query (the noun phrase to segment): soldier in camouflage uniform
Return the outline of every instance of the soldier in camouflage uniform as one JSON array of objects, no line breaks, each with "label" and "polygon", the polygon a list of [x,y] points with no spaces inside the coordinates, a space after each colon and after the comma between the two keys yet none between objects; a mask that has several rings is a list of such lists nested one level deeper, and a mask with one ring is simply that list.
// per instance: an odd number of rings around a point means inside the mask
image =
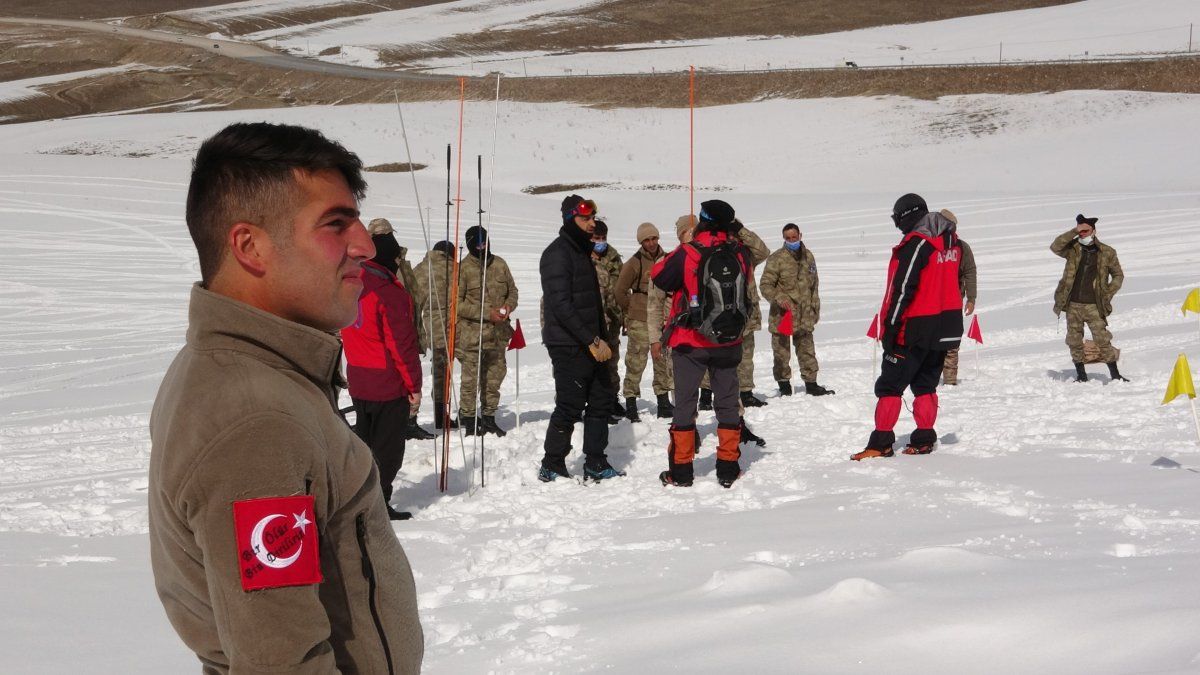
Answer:
[{"label": "soldier in camouflage uniform", "polygon": [[1068,328],[1066,339],[1076,370],[1077,381],[1084,382],[1088,380],[1084,367],[1084,323],[1088,326],[1103,361],[1108,365],[1112,381],[1129,381],[1120,374],[1117,365],[1117,353],[1111,345],[1111,334],[1107,328],[1107,317],[1112,313],[1112,300],[1123,284],[1123,272],[1114,248],[1098,241],[1095,235],[1095,225],[1099,218],[1089,218],[1079,213],[1076,218],[1076,226],[1056,238],[1051,245],[1052,252],[1066,260],[1063,275],[1055,293],[1054,311],[1057,316],[1066,311]]},{"label": "soldier in camouflage uniform", "polygon": [[[772,335],[772,349],[774,358],[773,373],[782,396],[791,396],[791,349],[794,344],[807,394],[820,396],[835,393],[817,384],[818,366],[812,332],[819,320],[820,310],[819,281],[815,258],[810,249],[802,244],[799,227],[790,222],[783,228],[784,246],[772,254],[766,263],[761,282],[762,294],[770,301],[769,330]],[[779,325],[788,310],[792,317],[792,336],[779,333]]]},{"label": "soldier in camouflage uniform", "polygon": [[[516,286],[506,261],[491,253],[486,230],[475,225],[466,232],[467,254],[460,263],[458,288],[455,354],[462,366],[459,408],[460,421],[467,435],[490,433],[503,437],[506,433],[496,424],[495,415],[499,405],[501,384],[507,372],[505,349],[514,332],[509,318],[517,306],[518,295]],[[477,397],[482,400],[482,409],[477,422]]]},{"label": "soldier in camouflage uniform", "polygon": [[[959,283],[960,293],[965,300],[964,311],[967,316],[973,315],[977,293],[977,270],[972,250],[965,241],[959,238],[958,243],[961,249],[961,257],[959,263]],[[943,384],[954,386],[958,384],[957,379],[960,349],[957,347],[947,352],[943,368]],[[942,209],[940,213],[953,223],[958,224],[956,216],[949,209]]]},{"label": "soldier in camouflage uniform", "polygon": [[[636,406],[642,376],[645,370],[652,342],[647,308],[649,293],[656,289],[650,278],[654,264],[666,254],[659,244],[659,230],[649,222],[640,224],[637,230],[639,249],[621,268],[614,293],[617,301],[625,315],[625,323],[628,340],[625,364],[624,394],[626,398],[625,415],[632,423],[640,421]],[[653,388],[658,404],[657,417],[668,418],[673,417],[673,407],[668,394],[673,388],[669,359],[662,358],[660,345],[659,356],[653,358]],[[656,343],[661,325],[661,320],[654,327]]]},{"label": "soldier in camouflage uniform", "polygon": [[[448,241],[438,242],[414,270],[416,292],[413,294],[419,319],[418,337],[422,355],[432,348],[432,387],[435,415],[435,428],[442,429],[444,422],[444,408],[446,392],[447,342],[448,326],[446,320],[450,290],[450,283],[456,252],[453,245]],[[449,422],[452,429],[457,427],[452,418]]]},{"label": "soldier in camouflage uniform", "polygon": [[[412,296],[416,290],[415,276],[413,267],[407,259],[408,248],[399,245],[396,260],[397,267],[396,276]],[[418,406],[413,406],[410,412],[410,420],[405,432],[406,439],[427,440],[435,437],[420,427],[417,420],[418,416]],[[373,236],[390,234],[394,237],[394,229],[389,220],[382,218],[377,218],[370,221],[367,232]],[[414,311],[414,327],[420,332],[420,323]],[[414,304],[420,301],[414,297]]]},{"label": "soldier in camouflage uniform", "polygon": [[620,391],[620,379],[618,370],[620,341],[624,322],[624,313],[616,297],[615,290],[622,265],[622,259],[618,252],[607,242],[608,228],[604,221],[596,219],[592,236],[593,247],[592,258],[595,267],[603,303],[606,323],[606,331],[605,340],[612,352],[612,356],[605,364],[610,380],[610,387],[614,394],[612,409],[614,414],[610,419],[610,423],[616,423],[625,412],[616,393]]}]

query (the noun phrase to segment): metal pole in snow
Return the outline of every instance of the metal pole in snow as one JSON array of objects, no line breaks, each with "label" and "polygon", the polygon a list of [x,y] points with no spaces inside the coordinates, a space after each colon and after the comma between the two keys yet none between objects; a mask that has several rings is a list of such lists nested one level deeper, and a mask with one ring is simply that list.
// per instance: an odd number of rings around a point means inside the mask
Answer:
[{"label": "metal pole in snow", "polygon": [[519,432],[521,421],[521,409],[520,386],[520,358],[519,360],[520,349],[516,349],[515,359],[516,365],[516,428]]},{"label": "metal pole in snow", "polygon": [[1196,425],[1198,437],[1198,441],[1200,441],[1200,415],[1198,415],[1195,399],[1194,397],[1189,397],[1189,401],[1191,406],[1194,421]]},{"label": "metal pole in snow", "polygon": [[1003,44],[1004,43],[1000,42],[999,49],[999,58],[998,63],[1002,64],[1003,60]]}]

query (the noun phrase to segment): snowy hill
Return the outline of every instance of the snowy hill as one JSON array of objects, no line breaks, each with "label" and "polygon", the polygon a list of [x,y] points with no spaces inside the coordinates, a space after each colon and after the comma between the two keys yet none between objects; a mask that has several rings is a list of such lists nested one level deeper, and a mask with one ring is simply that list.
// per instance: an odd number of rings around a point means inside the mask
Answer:
[{"label": "snowy hill", "polygon": [[[821,268],[824,313],[816,335],[823,381],[838,393],[825,399],[775,397],[765,338],[756,357],[758,389],[771,403],[747,416],[769,447],[745,450],[746,476],[728,491],[712,477],[713,438],[705,437],[693,490],[664,490],[654,478],[664,463],[665,420],[615,426],[609,455],[630,477],[598,486],[542,485],[533,478],[553,394],[545,354],[537,342],[537,256],[557,228],[557,195],[525,196],[520,188],[556,182],[607,182],[611,187],[589,191],[610,224],[612,245],[628,256],[636,224],[649,219],[665,230],[688,207],[686,191],[649,188],[687,180],[686,112],[505,104],[501,108],[494,204],[484,192],[496,252],[507,259],[522,290],[520,317],[532,344],[521,354],[522,427],[503,440],[487,439],[488,487],[471,492],[471,445],[455,446],[451,495],[437,494],[428,443],[410,446],[396,500],[417,518],[395,527],[416,569],[430,672],[1020,672],[1101,673],[1194,671],[1200,667],[1200,507],[1195,499],[1200,453],[1185,404],[1157,405],[1177,352],[1200,359],[1198,326],[1177,311],[1186,289],[1199,284],[1200,144],[1193,133],[1200,97],[1078,92],[1044,96],[776,101],[698,111],[698,198],[719,194],[775,248],[783,222],[799,222]],[[189,159],[199,140],[233,120],[263,119],[316,124],[372,162],[404,160],[394,106],[90,118],[2,127],[0,367],[0,594],[7,599],[0,640],[12,672],[182,672],[196,665],[168,627],[151,589],[146,548],[147,416],[160,376],[183,337],[188,287],[198,273],[182,218]],[[872,345],[863,335],[878,299],[888,247],[897,239],[887,216],[894,197],[910,189],[957,213],[978,258],[984,349],[965,348],[961,386],[943,391],[940,450],[927,457],[849,463],[870,430]],[[1047,247],[1080,211],[1100,216],[1098,236],[1118,249],[1127,276],[1111,325],[1129,383],[1069,383],[1070,361],[1049,305],[1062,265]],[[452,102],[405,107],[421,191],[441,238],[444,147],[456,124]],[[408,175],[373,173],[364,215],[390,217],[418,260],[423,241]],[[491,153],[492,105],[468,106],[466,156]],[[500,422],[515,425],[514,378],[509,374]],[[715,422],[703,413],[700,430],[710,435]]]}]

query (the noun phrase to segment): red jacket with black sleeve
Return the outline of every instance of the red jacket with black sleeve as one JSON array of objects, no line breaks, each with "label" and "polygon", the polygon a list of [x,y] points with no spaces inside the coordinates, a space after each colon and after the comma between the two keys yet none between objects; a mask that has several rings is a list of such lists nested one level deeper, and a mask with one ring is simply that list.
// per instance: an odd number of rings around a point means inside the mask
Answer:
[{"label": "red jacket with black sleeve", "polygon": [[672,348],[709,348],[733,346],[741,344],[741,338],[729,343],[717,344],[707,339],[703,334],[679,321],[680,317],[689,313],[689,299],[699,295],[699,267],[701,255],[697,247],[712,247],[728,241],[734,245],[735,253],[741,262],[745,279],[751,279],[752,267],[749,252],[741,242],[725,232],[698,231],[692,242],[680,245],[656,263],[651,273],[653,283],[659,288],[673,295],[668,324],[664,337],[668,346]]},{"label": "red jacket with black sleeve", "polygon": [[413,302],[409,293],[395,275],[377,263],[367,261],[362,264],[363,291],[359,301],[359,315],[355,323],[341,330],[347,364],[348,389],[352,398],[370,401],[391,401],[421,390],[422,379],[414,321]]},{"label": "red jacket with black sleeve", "polygon": [[959,347],[963,331],[959,269],[962,253],[953,224],[938,213],[929,213],[901,241],[893,250],[888,270],[887,287],[880,314],[885,350],[897,345],[937,351],[946,351]]}]

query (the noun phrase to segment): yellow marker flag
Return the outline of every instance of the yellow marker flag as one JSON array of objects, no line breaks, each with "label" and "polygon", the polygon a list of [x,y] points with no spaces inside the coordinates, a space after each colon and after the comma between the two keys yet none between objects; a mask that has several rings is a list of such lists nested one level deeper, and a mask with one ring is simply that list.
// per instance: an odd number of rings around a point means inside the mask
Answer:
[{"label": "yellow marker flag", "polygon": [[1190,398],[1194,399],[1196,395],[1189,364],[1184,354],[1180,354],[1174,368],[1162,403],[1167,404],[1179,396],[1185,394]]},{"label": "yellow marker flag", "polygon": [[1189,311],[1200,314],[1200,288],[1196,288],[1191,290],[1186,297],[1181,309],[1182,313],[1185,314]]}]

